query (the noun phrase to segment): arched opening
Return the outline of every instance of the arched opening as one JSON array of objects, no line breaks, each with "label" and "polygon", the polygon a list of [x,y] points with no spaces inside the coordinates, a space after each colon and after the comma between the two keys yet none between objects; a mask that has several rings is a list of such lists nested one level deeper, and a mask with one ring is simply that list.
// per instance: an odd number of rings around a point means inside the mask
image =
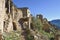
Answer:
[{"label": "arched opening", "polygon": [[17,28],[17,26],[15,22],[13,22],[13,30],[17,30],[16,26]]}]

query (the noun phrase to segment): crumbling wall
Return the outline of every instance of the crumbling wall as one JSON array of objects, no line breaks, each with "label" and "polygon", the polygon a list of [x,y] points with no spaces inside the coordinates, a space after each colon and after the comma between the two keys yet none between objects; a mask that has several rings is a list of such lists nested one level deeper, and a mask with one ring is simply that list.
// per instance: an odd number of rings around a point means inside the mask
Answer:
[{"label": "crumbling wall", "polygon": [[5,0],[0,0],[0,32],[3,32],[3,27],[4,23],[3,25],[4,20],[5,10]]},{"label": "crumbling wall", "polygon": [[[15,30],[20,30],[21,28],[21,26],[22,24],[19,23],[20,19],[23,19],[22,23],[23,22],[24,25],[25,21],[24,20],[26,20],[28,23],[28,28],[30,25],[30,20],[29,22],[30,17],[29,19],[30,13],[30,12],[28,8],[27,7],[23,8],[17,8],[13,3],[11,0],[6,0],[5,6],[6,10],[5,13],[6,11],[5,15],[4,24],[4,31],[8,31],[6,32],[13,31],[14,30],[14,26],[17,26],[15,28],[17,29]],[[27,21],[26,19],[27,17],[28,19]]]}]

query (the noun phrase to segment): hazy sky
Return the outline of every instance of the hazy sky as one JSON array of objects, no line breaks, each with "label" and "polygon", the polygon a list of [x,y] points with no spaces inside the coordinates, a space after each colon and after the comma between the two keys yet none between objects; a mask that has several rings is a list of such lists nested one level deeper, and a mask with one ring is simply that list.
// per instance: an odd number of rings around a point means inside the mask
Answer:
[{"label": "hazy sky", "polygon": [[60,19],[60,0],[13,0],[14,4],[18,7],[28,7],[33,15],[40,14],[41,14],[49,20],[58,19]]}]

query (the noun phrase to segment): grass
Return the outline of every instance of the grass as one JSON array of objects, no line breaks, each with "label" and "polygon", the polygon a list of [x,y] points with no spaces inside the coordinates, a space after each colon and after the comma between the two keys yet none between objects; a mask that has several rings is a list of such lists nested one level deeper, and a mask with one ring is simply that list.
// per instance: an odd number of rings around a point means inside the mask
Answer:
[{"label": "grass", "polygon": [[8,33],[4,32],[3,35],[3,39],[6,40],[20,40],[21,33],[19,32],[21,31],[15,31]]}]

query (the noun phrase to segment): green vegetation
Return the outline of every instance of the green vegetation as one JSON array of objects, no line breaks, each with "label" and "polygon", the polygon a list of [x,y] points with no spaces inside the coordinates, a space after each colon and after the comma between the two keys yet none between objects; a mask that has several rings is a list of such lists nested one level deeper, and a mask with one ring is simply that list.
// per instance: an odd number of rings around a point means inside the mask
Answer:
[{"label": "green vegetation", "polygon": [[34,40],[34,38],[29,29],[27,29],[25,30],[27,35],[26,36],[26,40]]},{"label": "green vegetation", "polygon": [[6,33],[7,32],[3,33],[4,40],[20,40],[21,33],[19,32],[21,31],[12,31],[14,32]]},{"label": "green vegetation", "polygon": [[[48,39],[54,38],[55,29],[52,27],[50,28],[51,34],[50,32],[46,32],[46,31],[42,29],[44,25],[43,24],[40,19],[34,17],[32,21],[33,23],[33,28],[34,26],[35,30],[38,30],[36,31],[42,34],[42,35],[48,37]],[[6,32],[3,34],[4,40],[21,40],[21,31],[12,31],[14,32],[6,33]],[[34,35],[32,35],[30,30],[28,28],[24,30],[26,35],[25,36],[26,38],[24,39],[29,40],[34,40]]]},{"label": "green vegetation", "polygon": [[33,18],[33,24],[35,28],[35,29],[39,31],[42,30],[43,24],[42,24],[40,19],[36,18]]},{"label": "green vegetation", "polygon": [[50,29],[52,33],[48,32],[46,32],[42,29],[43,25],[41,21],[39,21],[41,20],[37,18],[33,18],[33,23],[36,30],[38,30],[38,32],[39,32],[43,35],[45,35],[49,38],[54,38],[55,29],[52,27]]}]

